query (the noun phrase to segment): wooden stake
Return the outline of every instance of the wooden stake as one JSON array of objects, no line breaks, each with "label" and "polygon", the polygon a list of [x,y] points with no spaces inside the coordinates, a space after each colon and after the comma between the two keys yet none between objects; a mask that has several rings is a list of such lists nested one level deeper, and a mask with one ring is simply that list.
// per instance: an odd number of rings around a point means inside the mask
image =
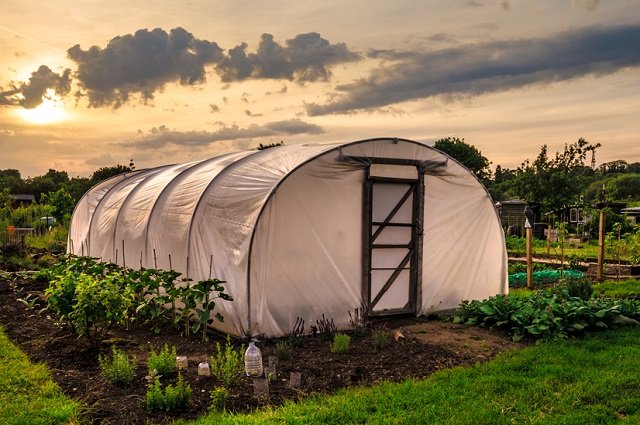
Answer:
[{"label": "wooden stake", "polygon": [[125,242],[123,238],[122,243],[123,260],[123,268],[126,268],[125,251]]},{"label": "wooden stake", "polygon": [[532,241],[533,229],[530,227],[526,227],[526,249],[527,271],[527,289],[533,289],[533,272],[532,249]]},{"label": "wooden stake", "polygon": [[601,209],[599,220],[599,228],[598,251],[598,258],[596,279],[599,281],[603,280],[604,253],[605,251],[605,211]]},{"label": "wooden stake", "polygon": [[211,279],[212,271],[212,264],[213,260],[213,256],[211,253],[210,259],[209,276],[209,280]]},{"label": "wooden stake", "polygon": [[170,270],[173,271],[172,265],[171,254],[168,254],[168,255]]},{"label": "wooden stake", "polygon": [[143,253],[141,249],[140,258],[140,270],[142,269],[143,257]]},{"label": "wooden stake", "polygon": [[156,251],[154,247],[153,252],[154,264],[154,268],[157,269],[157,260]]}]

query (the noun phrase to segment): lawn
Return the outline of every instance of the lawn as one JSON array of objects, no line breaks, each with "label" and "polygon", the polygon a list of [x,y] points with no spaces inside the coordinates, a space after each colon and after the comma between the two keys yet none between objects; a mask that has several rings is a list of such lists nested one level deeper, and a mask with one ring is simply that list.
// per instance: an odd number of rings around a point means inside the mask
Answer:
[{"label": "lawn", "polygon": [[8,340],[2,327],[0,327],[0,423],[4,425],[17,424],[33,425],[40,424],[65,424],[78,422],[79,404],[69,400],[52,380],[46,367],[42,365],[31,364],[26,356]]},{"label": "lawn", "polygon": [[231,423],[311,423],[324,424],[361,423],[378,424],[399,423],[478,424],[609,424],[624,420],[628,423],[640,423],[640,343],[640,328],[630,328],[594,334],[582,339],[544,343],[523,350],[506,353],[487,363],[469,367],[441,371],[426,380],[344,390],[333,396],[312,398],[298,404],[290,403],[280,408],[247,415],[212,414],[190,424],[208,425]]}]

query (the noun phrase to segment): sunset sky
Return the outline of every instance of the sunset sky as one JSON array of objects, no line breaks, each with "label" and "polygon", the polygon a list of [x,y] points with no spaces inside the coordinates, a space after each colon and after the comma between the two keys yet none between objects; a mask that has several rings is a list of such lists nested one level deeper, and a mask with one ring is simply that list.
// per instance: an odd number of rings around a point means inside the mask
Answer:
[{"label": "sunset sky", "polygon": [[127,163],[133,158],[137,168],[201,159],[283,140],[287,144],[345,141],[390,136],[430,142],[446,136],[460,137],[477,147],[494,165],[515,168],[525,159],[534,159],[544,143],[552,153],[581,138],[603,144],[597,153],[597,164],[613,160],[640,161],[640,1],[636,0],[501,0],[295,1],[191,0],[179,2],[162,0],[58,1],[3,0],[0,18],[0,169],[15,168],[25,177],[44,174],[49,168],[68,171],[70,176],[87,175],[99,167]]}]

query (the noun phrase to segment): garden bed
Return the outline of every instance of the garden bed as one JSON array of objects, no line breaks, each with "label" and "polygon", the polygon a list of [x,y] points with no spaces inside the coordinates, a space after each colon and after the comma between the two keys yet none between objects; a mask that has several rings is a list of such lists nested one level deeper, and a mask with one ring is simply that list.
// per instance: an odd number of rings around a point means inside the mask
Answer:
[{"label": "garden bed", "polygon": [[[199,338],[184,338],[177,330],[165,329],[158,335],[146,328],[133,326],[129,330],[117,329],[111,331],[108,339],[97,345],[86,342],[48,316],[48,312],[38,313],[38,308],[32,309],[17,301],[17,296],[7,281],[0,281],[0,320],[10,338],[35,362],[43,362],[47,364],[54,379],[67,395],[84,403],[88,408],[87,414],[91,422],[117,424],[168,423],[177,418],[195,418],[205,413],[210,403],[210,390],[220,383],[213,377],[197,376],[197,364],[208,359],[214,352],[214,342],[225,343],[220,336],[205,344],[200,343]],[[332,393],[341,388],[359,385],[371,385],[384,381],[401,381],[411,378],[423,378],[440,369],[486,361],[499,352],[522,346],[510,341],[507,336],[483,328],[458,326],[446,321],[429,321],[421,319],[405,319],[387,322],[384,328],[390,343],[384,348],[376,349],[372,341],[372,331],[367,331],[363,337],[352,336],[349,351],[344,354],[335,354],[330,349],[330,343],[317,335],[304,337],[301,344],[293,348],[290,360],[279,360],[275,380],[270,383],[270,400],[259,400],[254,397],[252,381],[244,377],[230,387],[226,408],[234,412],[245,412],[268,405],[278,405],[289,399],[297,399],[313,394]],[[193,390],[188,410],[171,413],[148,413],[145,407],[147,360],[152,347],[156,350],[166,343],[176,347],[178,354],[189,356],[189,366],[183,375]],[[134,383],[127,389],[117,388],[99,373],[98,354],[109,354],[112,344],[137,357],[138,364]],[[40,296],[46,284],[22,280],[17,283],[23,288],[21,295]],[[259,341],[264,361],[275,354],[275,341]],[[295,389],[289,388],[290,372],[300,372],[302,377],[301,387]]]}]

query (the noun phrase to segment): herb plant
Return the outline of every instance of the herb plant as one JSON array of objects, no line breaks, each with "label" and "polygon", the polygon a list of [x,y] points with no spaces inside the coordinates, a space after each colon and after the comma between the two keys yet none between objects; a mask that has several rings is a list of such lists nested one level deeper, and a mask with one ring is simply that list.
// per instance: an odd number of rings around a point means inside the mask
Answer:
[{"label": "herb plant", "polygon": [[224,348],[222,348],[219,342],[216,342],[216,353],[211,358],[211,372],[218,380],[222,382],[225,387],[229,387],[230,385],[239,381],[243,375],[244,367],[244,361],[243,357],[244,349],[244,344],[238,349],[234,349],[231,343],[229,335],[227,337]]},{"label": "herb plant", "polygon": [[157,376],[154,381],[149,384],[146,394],[146,406],[149,411],[172,411],[182,409],[187,406],[191,396],[192,390],[189,384],[186,384],[181,374],[178,374],[178,378],[175,385],[170,384],[165,387],[164,392],[160,380]]},{"label": "herb plant", "polygon": [[343,354],[349,352],[350,340],[350,336],[345,334],[340,333],[336,333],[334,336],[333,342],[331,345],[331,351],[337,354]]},{"label": "herb plant", "polygon": [[211,401],[210,403],[209,410],[213,412],[220,412],[224,411],[228,397],[228,390],[224,387],[217,386],[212,389],[210,396]]},{"label": "herb plant", "polygon": [[114,345],[112,348],[112,355],[110,359],[104,355],[100,354],[98,358],[100,368],[104,376],[116,385],[125,386],[129,385],[133,380],[135,376],[135,369],[136,359],[134,355],[131,360],[124,351],[118,350]]},{"label": "herb plant", "polygon": [[176,346],[172,346],[171,351],[166,343],[165,344],[158,354],[152,348],[148,363],[148,368],[150,373],[155,369],[160,376],[165,376],[174,373],[176,369]]}]

